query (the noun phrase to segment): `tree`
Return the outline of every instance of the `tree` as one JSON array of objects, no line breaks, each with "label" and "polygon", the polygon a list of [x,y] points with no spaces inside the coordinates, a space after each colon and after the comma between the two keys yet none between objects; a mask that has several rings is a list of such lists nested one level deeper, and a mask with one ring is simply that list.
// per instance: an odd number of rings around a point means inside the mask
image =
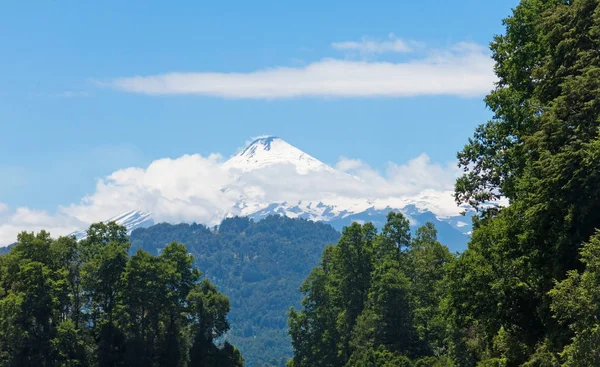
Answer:
[{"label": "tree", "polygon": [[328,247],[324,251],[321,266],[315,269],[303,284],[301,289],[306,298],[302,302],[304,309],[301,313],[291,309],[289,322],[294,352],[293,366],[340,366],[347,362],[352,352],[350,343],[353,329],[357,319],[364,309],[371,280],[373,245],[377,232],[376,228],[370,223],[363,225],[355,223],[344,229],[337,245]]},{"label": "tree", "polygon": [[434,355],[439,356],[447,352],[445,342],[447,335],[447,321],[443,316],[442,307],[448,292],[448,283],[446,277],[447,271],[450,265],[455,259],[446,246],[437,241],[437,231],[431,222],[427,222],[417,230],[416,236],[413,240],[407,253],[409,267],[406,272],[411,284],[411,305],[414,315],[414,327],[419,337],[428,347]]},{"label": "tree", "polygon": [[213,340],[223,335],[229,328],[226,316],[229,311],[230,306],[227,297],[217,292],[216,288],[208,281],[204,280],[191,291],[188,299],[192,306],[193,324],[192,331],[194,336],[193,345],[191,351],[191,364],[201,366],[243,366],[243,359],[238,351],[229,344],[226,344],[221,350],[214,346]]},{"label": "tree", "polygon": [[[300,290],[305,296],[302,302],[303,309],[300,313],[292,308],[289,314],[289,331],[292,338],[292,345],[294,349],[294,357],[291,363],[296,367],[307,366],[326,366],[331,367],[339,365],[337,347],[339,338],[336,321],[338,310],[334,306],[328,285],[327,274],[322,267],[316,267],[307,278]],[[329,247],[324,254],[324,260],[329,253],[333,251],[333,247]]]},{"label": "tree", "polygon": [[600,323],[597,316],[600,312],[600,230],[581,249],[581,261],[586,265],[585,270],[581,273],[575,270],[569,272],[567,278],[557,283],[555,288],[550,293],[553,301],[551,307],[556,318],[562,323],[567,325],[575,333],[571,343],[566,345],[560,356],[565,360],[564,366],[591,366],[600,364]]},{"label": "tree", "polygon": [[340,310],[337,320],[339,340],[338,345],[338,354],[343,361],[347,361],[351,354],[350,345],[350,337],[357,318],[363,311],[371,281],[373,243],[376,233],[376,229],[370,222],[362,226],[354,222],[351,226],[344,228],[340,239],[332,254],[331,262],[326,262],[324,266],[330,266],[331,272],[331,284],[334,290],[332,297],[334,303]]},{"label": "tree", "polygon": [[[411,240],[408,220],[400,213],[390,213],[382,232],[378,234],[371,224],[360,225],[356,223],[345,228],[337,245],[325,248],[320,266],[314,268],[300,289],[305,297],[302,302],[302,310],[291,309],[289,316],[290,333],[295,356],[287,364],[294,367],[308,366],[411,365],[412,361],[431,354],[430,339],[440,344],[446,335],[442,330],[441,304],[445,294],[441,286],[445,276],[445,268],[452,258],[447,249],[437,242],[433,225],[428,224],[420,229],[415,240]],[[415,310],[419,310],[422,335],[416,329]],[[435,359],[422,362],[433,364],[448,361]],[[414,290],[415,283],[425,289]]]},{"label": "tree", "polygon": [[497,208],[493,206],[481,206],[481,204],[496,200],[503,196],[510,200],[516,199],[519,179],[524,173],[527,157],[525,145],[528,136],[534,131],[541,109],[535,94],[537,78],[535,71],[548,51],[539,41],[543,19],[562,1],[558,0],[523,0],[514,10],[512,15],[502,21],[506,27],[506,34],[495,36],[491,44],[492,56],[495,62],[495,72],[499,79],[496,87],[485,99],[486,104],[494,114],[494,119],[477,127],[473,137],[458,155],[459,164],[466,173],[457,180],[455,192],[457,203],[467,203],[478,209],[495,213]]},{"label": "tree", "polygon": [[[480,360],[500,359],[509,365],[528,363],[561,350],[572,336],[570,330],[553,318],[548,293],[556,280],[563,280],[569,271],[582,268],[577,254],[581,244],[588,241],[600,223],[600,138],[598,133],[600,117],[600,56],[597,51],[600,44],[600,13],[598,0],[523,0],[505,21],[506,33],[495,38],[492,49],[499,81],[494,91],[485,98],[495,115],[493,120],[479,127],[473,137],[457,157],[466,174],[456,182],[456,200],[478,208],[482,213],[475,223],[473,236],[468,248],[451,271],[451,305],[455,308],[462,328],[478,331],[467,338],[472,353]],[[501,197],[507,198],[511,206],[501,209],[488,203]]]},{"label": "tree", "polygon": [[76,326],[75,322],[71,319],[66,319],[58,325],[55,337],[51,341],[52,348],[54,352],[54,366],[69,367],[86,366],[87,364],[86,347],[85,340],[82,335],[82,330]]},{"label": "tree", "polygon": [[125,337],[121,328],[117,325],[119,308],[119,294],[123,283],[122,275],[127,265],[129,242],[120,234],[124,233],[124,228],[113,223],[106,225],[101,223],[91,226],[88,238],[81,246],[86,246],[87,261],[82,265],[82,279],[83,289],[86,296],[86,302],[84,306],[87,311],[92,328],[91,333],[96,342],[96,358],[99,366],[109,366],[117,364],[124,359]]},{"label": "tree", "polygon": [[52,338],[61,319],[60,312],[63,308],[60,302],[65,300],[65,283],[61,279],[62,273],[55,268],[51,262],[50,249],[52,240],[47,232],[42,231],[36,235],[24,232],[19,235],[17,245],[2,260],[0,303],[0,357],[12,365],[35,366],[48,366],[53,364],[53,351],[51,343]]},{"label": "tree", "polygon": [[382,347],[389,351],[413,357],[420,356],[422,352],[421,343],[414,327],[413,316],[413,311],[410,306],[410,297],[411,287],[409,278],[403,273],[399,263],[388,260],[376,268],[373,273],[372,283],[368,295],[366,308],[361,314],[354,329],[353,342],[353,349],[360,354],[365,349],[373,347]]},{"label": "tree", "polygon": [[158,357],[158,347],[161,343],[160,336],[160,325],[161,315],[167,307],[166,297],[167,293],[164,273],[158,258],[153,256],[142,250],[138,250],[136,254],[130,257],[122,274],[123,285],[120,294],[127,321],[126,328],[130,336],[127,344],[128,358],[130,364],[153,365]]},{"label": "tree", "polygon": [[140,249],[134,256],[127,255],[130,245],[125,234],[125,228],[112,223],[98,223],[91,226],[88,238],[79,243],[73,238],[62,237],[54,241],[47,232],[19,234],[17,243],[7,255],[0,256],[0,365],[15,366],[185,366],[198,355],[210,357],[197,362],[205,366],[243,366],[243,358],[237,349],[226,341],[220,349],[214,343],[215,338],[219,338],[228,330],[227,315],[230,301],[206,280],[200,281],[200,271],[192,265],[194,260],[183,245],[176,243],[169,244],[160,256],[154,256]]},{"label": "tree", "polygon": [[187,348],[186,331],[189,325],[189,320],[185,315],[189,314],[193,309],[189,301],[190,292],[195,288],[201,276],[201,272],[193,266],[194,258],[188,252],[184,245],[174,242],[164,248],[159,257],[162,275],[166,289],[165,305],[163,310],[166,318],[165,334],[161,339],[161,343],[159,359],[161,366],[177,365],[177,361],[187,358]]}]

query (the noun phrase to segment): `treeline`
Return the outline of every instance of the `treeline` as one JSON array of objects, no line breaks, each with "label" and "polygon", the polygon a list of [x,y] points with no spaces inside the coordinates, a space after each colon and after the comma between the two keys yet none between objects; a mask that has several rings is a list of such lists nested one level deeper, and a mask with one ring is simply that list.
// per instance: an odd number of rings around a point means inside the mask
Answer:
[{"label": "treeline", "polygon": [[105,224],[99,223],[91,226],[86,239],[78,243],[74,238],[64,237],[54,240],[47,232],[33,233],[21,233],[16,244],[7,255],[0,256],[0,365],[13,366],[243,366],[243,359],[237,349],[225,342],[221,347],[214,342],[230,328],[226,318],[230,302],[208,280],[201,280],[201,272],[193,266],[193,258],[182,244],[172,243],[165,247],[158,257],[141,250],[129,256],[130,245],[124,228],[113,223]]},{"label": "treeline", "polygon": [[[467,250],[455,259],[441,250],[430,260],[423,254],[440,247],[428,226],[410,241],[402,216],[390,216],[387,229],[377,235],[371,225],[347,227],[338,245],[325,249],[320,267],[315,268],[302,287],[305,295],[301,311],[291,311],[289,321],[294,350],[290,366],[584,366],[600,366],[600,185],[600,5],[598,0],[523,0],[505,21],[506,33],[495,38],[491,45],[498,85],[485,99],[495,118],[479,127],[457,158],[465,173],[457,180],[455,191],[456,202],[477,208],[472,237]],[[491,204],[502,197],[511,204],[503,207]]]}]

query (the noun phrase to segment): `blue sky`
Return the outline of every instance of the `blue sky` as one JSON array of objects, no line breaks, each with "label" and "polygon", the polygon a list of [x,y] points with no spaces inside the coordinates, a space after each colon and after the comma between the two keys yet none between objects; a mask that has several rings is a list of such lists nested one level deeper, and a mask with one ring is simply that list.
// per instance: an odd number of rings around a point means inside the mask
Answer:
[{"label": "blue sky", "polygon": [[[175,158],[187,153],[231,155],[253,136],[272,133],[327,163],[335,164],[341,156],[361,159],[375,169],[383,169],[388,162],[402,163],[425,152],[433,162],[443,163],[453,160],[477,124],[485,122],[490,116],[483,103],[482,87],[475,92],[434,93],[427,90],[434,81],[415,73],[414,85],[424,85],[426,90],[414,96],[407,90],[384,92],[372,91],[363,95],[359,85],[351,96],[321,93],[319,81],[306,94],[293,85],[303,78],[293,75],[286,87],[296,91],[294,95],[281,96],[281,89],[266,97],[260,95],[240,96],[239,78],[230,80],[227,73],[238,73],[242,78],[261,70],[278,83],[287,77],[269,74],[269,70],[301,70],[322,67],[327,60],[367,67],[379,63],[405,63],[455,51],[458,44],[487,46],[494,35],[503,32],[501,21],[518,1],[497,0],[427,1],[320,1],[184,2],[118,1],[84,2],[79,1],[13,2],[4,4],[0,17],[0,43],[4,52],[0,64],[0,202],[12,208],[21,206],[52,211],[59,205],[71,204],[94,191],[97,180],[121,168],[135,166],[144,167],[154,160],[165,157]],[[181,72],[184,79],[194,77],[193,73],[215,73],[215,84],[232,83],[232,90],[182,92],[182,88],[197,89],[198,85],[177,85],[174,92],[164,87],[173,81],[163,74]],[[159,76],[158,92],[149,87],[156,79],[132,80],[136,76]],[[360,49],[370,42],[379,50]],[[399,43],[407,48],[391,49]]]}]

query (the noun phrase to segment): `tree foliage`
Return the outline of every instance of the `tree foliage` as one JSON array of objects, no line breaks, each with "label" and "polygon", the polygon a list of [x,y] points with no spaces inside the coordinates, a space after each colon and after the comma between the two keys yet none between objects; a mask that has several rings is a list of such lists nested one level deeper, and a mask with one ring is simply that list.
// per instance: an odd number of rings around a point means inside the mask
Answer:
[{"label": "tree foliage", "polygon": [[478,222],[468,249],[451,270],[450,304],[455,310],[460,328],[479,331],[466,337],[476,360],[497,359],[510,366],[544,360],[547,365],[560,364],[558,355],[571,341],[574,331],[558,321],[549,294],[556,280],[562,280],[571,272],[583,268],[578,255],[582,244],[590,239],[600,224],[600,87],[600,36],[600,6],[597,0],[552,1],[523,0],[505,22],[507,33],[494,39],[492,49],[499,81],[495,90],[485,99],[495,115],[493,120],[479,127],[467,146],[459,154],[459,159],[466,172],[456,183],[456,200],[477,206],[501,196],[510,201],[510,207],[486,209]]},{"label": "tree foliage", "polygon": [[221,349],[213,342],[229,328],[226,317],[229,310],[229,301],[207,280],[200,281],[201,274],[193,265],[193,259],[182,244],[174,243],[167,245],[159,256],[154,256],[140,249],[131,257],[128,253],[130,245],[124,228],[112,223],[91,225],[86,239],[78,243],[74,238],[62,237],[54,241],[47,232],[19,234],[17,243],[8,254],[0,257],[0,365],[12,366],[181,366],[192,365],[215,366],[243,366],[243,359],[237,350],[227,342]]},{"label": "tree foliage", "polygon": [[442,317],[443,285],[445,270],[454,258],[447,249],[437,241],[435,229],[430,222],[419,230],[415,239],[411,238],[407,219],[400,213],[389,213],[387,224],[379,235],[371,224],[360,225],[356,223],[344,229],[338,244],[325,249],[320,266],[316,267],[306,280],[301,289],[305,296],[300,312],[292,308],[289,315],[290,332],[295,355],[288,364],[295,367],[306,366],[412,366],[413,360],[424,361],[427,357],[432,364],[436,362],[445,333],[437,324]]}]

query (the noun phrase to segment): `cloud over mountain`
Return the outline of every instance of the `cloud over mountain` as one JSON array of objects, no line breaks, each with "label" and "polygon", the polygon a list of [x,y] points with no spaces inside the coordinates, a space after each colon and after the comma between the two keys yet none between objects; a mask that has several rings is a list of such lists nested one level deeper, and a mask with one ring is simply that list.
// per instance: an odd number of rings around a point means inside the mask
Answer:
[{"label": "cloud over mountain", "polygon": [[[94,193],[83,198],[79,202],[59,207],[54,214],[27,208],[11,209],[0,204],[0,244],[13,243],[19,231],[47,229],[54,235],[63,235],[94,222],[104,220],[125,211],[134,209],[152,213],[155,222],[195,222],[213,225],[230,215],[250,215],[266,208],[273,203],[296,204],[300,202],[327,205],[335,211],[361,211],[370,208],[402,207],[411,204],[425,208],[441,216],[457,215],[458,210],[451,195],[454,179],[460,173],[453,162],[443,165],[432,163],[425,153],[403,164],[389,163],[385,173],[378,172],[359,160],[342,157],[334,168],[277,138],[270,137],[257,140],[237,155],[226,161],[219,153],[205,157],[196,154],[156,160],[144,168],[133,167],[121,169],[98,181]],[[322,214],[313,207],[309,214],[316,220]]]}]

